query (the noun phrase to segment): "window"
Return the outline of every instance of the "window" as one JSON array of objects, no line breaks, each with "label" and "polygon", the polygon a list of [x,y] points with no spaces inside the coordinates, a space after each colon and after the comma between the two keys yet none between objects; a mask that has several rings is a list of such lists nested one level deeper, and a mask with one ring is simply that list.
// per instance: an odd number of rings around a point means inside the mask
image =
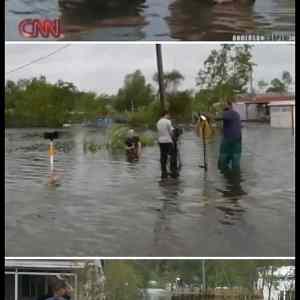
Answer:
[{"label": "window", "polygon": [[5,300],[14,300],[15,298],[15,286],[14,275],[10,274],[5,274]]},{"label": "window", "polygon": [[28,275],[20,275],[19,278],[19,292],[21,296],[21,297],[28,298],[35,298],[40,295],[43,295],[45,291],[45,282],[43,277]]},{"label": "window", "polygon": [[281,108],[277,106],[272,106],[271,108],[271,112],[280,112],[281,110]]}]

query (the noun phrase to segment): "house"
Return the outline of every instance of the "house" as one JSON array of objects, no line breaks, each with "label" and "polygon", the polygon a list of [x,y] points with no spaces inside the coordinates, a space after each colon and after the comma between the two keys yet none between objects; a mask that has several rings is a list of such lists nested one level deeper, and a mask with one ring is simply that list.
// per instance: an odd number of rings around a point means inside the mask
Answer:
[{"label": "house", "polygon": [[290,101],[295,98],[289,95],[269,94],[247,95],[239,96],[236,100],[234,104],[234,109],[239,112],[242,121],[255,121],[270,122],[270,108],[269,103],[283,102]]},{"label": "house", "polygon": [[40,297],[47,294],[49,290],[49,286],[54,279],[59,278],[63,278],[74,288],[74,300],[78,300],[78,285],[77,270],[84,268],[84,262],[80,261],[60,260],[51,260],[11,259],[5,259],[5,296],[4,300],[36,300]]},{"label": "house", "polygon": [[270,121],[271,127],[284,128],[295,128],[295,101],[293,100],[291,101],[281,101],[271,102],[269,103],[270,111]]},{"label": "house", "polygon": [[[264,299],[292,300],[296,299],[294,294],[295,290],[295,266],[282,266],[272,271],[270,267],[265,274],[266,275],[262,275],[264,274],[263,268],[260,269],[259,278],[257,284],[258,288],[263,290],[264,295]],[[272,287],[269,289],[270,285]],[[265,279],[262,278],[265,276]]]}]

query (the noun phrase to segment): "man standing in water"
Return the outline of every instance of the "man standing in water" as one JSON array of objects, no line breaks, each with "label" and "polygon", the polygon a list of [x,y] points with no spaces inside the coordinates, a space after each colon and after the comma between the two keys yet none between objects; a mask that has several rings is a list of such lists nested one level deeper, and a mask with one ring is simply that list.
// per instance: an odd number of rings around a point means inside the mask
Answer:
[{"label": "man standing in water", "polygon": [[221,144],[219,158],[218,162],[218,166],[220,170],[226,170],[231,168],[233,170],[239,170],[240,166],[240,163],[242,147],[241,142],[242,144],[241,122],[239,113],[234,110],[231,101],[226,106],[224,110],[222,118],[216,118],[216,120],[223,120],[223,136]]},{"label": "man standing in water", "polygon": [[172,137],[174,129],[170,120],[170,116],[167,111],[163,111],[160,119],[157,123],[158,137],[158,141],[160,149],[161,176],[162,179],[168,177],[167,165],[168,157],[170,155],[170,165],[171,177],[177,178],[178,176],[176,165],[177,164],[176,157],[174,154],[174,146]]}]

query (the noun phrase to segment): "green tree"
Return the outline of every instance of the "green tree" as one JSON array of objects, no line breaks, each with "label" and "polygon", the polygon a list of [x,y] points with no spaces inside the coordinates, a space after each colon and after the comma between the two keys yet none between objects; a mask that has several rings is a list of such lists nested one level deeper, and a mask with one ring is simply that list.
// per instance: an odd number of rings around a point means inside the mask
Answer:
[{"label": "green tree", "polygon": [[[165,72],[163,75],[163,80],[165,92],[166,95],[172,95],[176,93],[180,84],[181,84],[184,79],[184,76],[177,70],[171,70],[173,71]],[[153,77],[153,79],[158,85],[158,73],[155,73]]]},{"label": "green tree", "polygon": [[107,299],[114,300],[132,300],[139,299],[140,292],[139,289],[143,287],[143,283],[142,276],[132,263],[128,262],[118,261],[111,261],[106,264],[105,271],[106,282],[105,283],[105,292]]},{"label": "green tree", "polygon": [[183,91],[175,93],[171,96],[168,97],[169,103],[169,110],[172,116],[174,116],[177,120],[178,121],[188,121],[191,119],[192,111],[192,104],[193,100],[192,93],[191,91]]},{"label": "green tree", "polygon": [[129,74],[125,76],[124,85],[121,89],[119,89],[118,93],[115,99],[114,104],[115,108],[119,111],[137,111],[139,107],[145,106],[150,104],[154,100],[154,96],[152,86],[146,83],[146,79],[140,70],[138,70],[133,73]]},{"label": "green tree", "polygon": [[44,76],[40,76],[42,77],[23,80],[19,80],[16,84],[12,81],[7,81],[5,87],[5,116],[6,126],[21,127],[33,127],[37,126],[52,127],[61,127],[64,123],[69,121],[78,122],[86,120],[95,120],[97,115],[105,113],[109,110],[107,97],[99,96],[91,92],[85,92],[79,91],[73,83],[60,80],[53,84],[48,82]]},{"label": "green tree", "polygon": [[276,93],[283,94],[287,92],[287,90],[286,86],[284,82],[277,78],[273,78],[275,79],[271,80],[271,86],[267,89],[267,93]]},{"label": "green tree", "polygon": [[277,78],[275,78],[271,81],[271,85],[267,90],[267,92],[272,93],[278,93],[283,94],[288,92],[290,84],[293,82],[293,79],[291,75],[288,71],[283,71],[281,77],[281,79]]},{"label": "green tree", "polygon": [[255,64],[252,61],[251,46],[248,45],[236,46],[226,44],[219,50],[212,50],[207,59],[205,60],[203,68],[199,70],[196,80],[196,84],[201,89],[207,90],[211,92],[211,97],[209,101],[214,103],[218,102],[223,104],[230,99],[232,100],[236,94],[246,93],[253,68]]},{"label": "green tree", "polygon": [[263,80],[259,80],[257,83],[258,89],[259,87],[260,92],[263,92],[261,93],[265,92],[266,89],[269,84],[267,81]]}]

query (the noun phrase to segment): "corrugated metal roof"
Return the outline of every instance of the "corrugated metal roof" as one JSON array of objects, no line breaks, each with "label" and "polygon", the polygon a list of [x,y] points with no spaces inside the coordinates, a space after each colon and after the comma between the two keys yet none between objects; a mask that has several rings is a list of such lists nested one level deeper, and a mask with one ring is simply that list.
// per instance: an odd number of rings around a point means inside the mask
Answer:
[{"label": "corrugated metal roof", "polygon": [[26,259],[5,259],[5,267],[8,268],[23,268],[44,269],[74,269],[83,268],[85,264],[85,262],[84,261],[76,260],[48,260],[40,259],[42,260],[34,259],[36,260]]}]

